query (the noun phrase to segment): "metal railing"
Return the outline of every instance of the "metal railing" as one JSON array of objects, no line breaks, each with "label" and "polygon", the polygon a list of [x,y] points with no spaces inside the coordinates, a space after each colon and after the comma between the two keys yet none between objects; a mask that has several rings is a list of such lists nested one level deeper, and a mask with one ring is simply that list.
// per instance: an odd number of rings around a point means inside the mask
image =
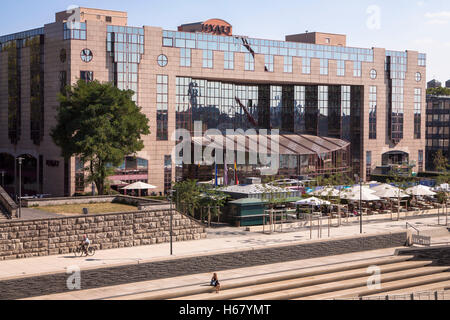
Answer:
[{"label": "metal railing", "polygon": [[336,300],[389,300],[393,301],[408,300],[410,301],[415,300],[450,300],[450,290],[442,290],[438,291],[429,291],[413,293],[409,294],[397,295],[382,295],[378,296],[358,297],[342,299],[333,299]]},{"label": "metal railing", "polygon": [[411,224],[407,222],[406,223],[406,228],[407,230],[409,226],[410,227],[416,231],[419,236],[420,234],[420,230],[418,228]]}]

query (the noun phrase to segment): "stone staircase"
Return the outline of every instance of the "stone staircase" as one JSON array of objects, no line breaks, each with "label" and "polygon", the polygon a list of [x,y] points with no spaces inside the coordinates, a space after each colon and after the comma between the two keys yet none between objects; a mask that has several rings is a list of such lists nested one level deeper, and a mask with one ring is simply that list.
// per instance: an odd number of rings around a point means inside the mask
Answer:
[{"label": "stone staircase", "polygon": [[[296,270],[256,276],[246,279],[238,279],[221,282],[221,290],[219,294],[214,294],[214,288],[207,286],[189,286],[119,297],[121,300],[207,300],[312,300],[341,299],[379,295],[394,292],[414,292],[428,290],[442,290],[450,287],[450,266],[432,266],[433,260],[412,261],[414,256],[410,255],[384,257],[355,262],[349,262],[300,270]],[[368,288],[368,281],[373,274],[369,268],[377,266],[380,272],[381,286]]]},{"label": "stone staircase", "polygon": [[7,221],[10,217],[8,212],[4,206],[3,206],[1,202],[0,203],[0,222]]}]

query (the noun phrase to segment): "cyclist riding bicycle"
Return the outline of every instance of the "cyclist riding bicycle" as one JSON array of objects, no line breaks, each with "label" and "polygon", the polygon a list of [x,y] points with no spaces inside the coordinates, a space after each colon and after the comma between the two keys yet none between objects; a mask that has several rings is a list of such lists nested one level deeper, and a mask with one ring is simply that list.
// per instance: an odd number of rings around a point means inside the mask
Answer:
[{"label": "cyclist riding bicycle", "polygon": [[82,250],[84,251],[87,256],[88,252],[91,242],[87,236],[88,235],[84,235],[83,238],[83,240],[81,244]]}]

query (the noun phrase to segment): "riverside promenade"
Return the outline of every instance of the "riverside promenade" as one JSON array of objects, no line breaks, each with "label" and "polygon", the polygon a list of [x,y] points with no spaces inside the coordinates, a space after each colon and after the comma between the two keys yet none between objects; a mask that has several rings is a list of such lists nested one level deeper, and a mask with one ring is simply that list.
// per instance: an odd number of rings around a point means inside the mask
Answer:
[{"label": "riverside promenade", "polygon": [[[158,288],[165,279],[176,277],[183,277],[187,283],[194,283],[220,266],[222,277],[236,269],[243,275],[248,274],[246,270],[264,272],[270,268],[273,273],[289,266],[296,267],[327,264],[331,261],[341,261],[342,252],[327,248],[322,257],[303,256],[289,249],[298,246],[311,243],[317,247],[308,247],[310,251],[324,251],[323,242],[342,239],[349,241],[360,236],[358,223],[336,228],[331,228],[329,238],[325,227],[322,232],[322,239],[318,239],[318,232],[313,232],[313,239],[308,228],[290,232],[286,230],[282,233],[263,234],[259,232],[248,232],[241,228],[208,229],[208,238],[203,240],[174,243],[174,255],[170,256],[170,244],[159,244],[147,246],[98,251],[94,257],[75,258],[72,254],[5,261],[0,262],[0,282],[5,298],[17,299],[31,297],[42,297],[63,299],[91,299],[119,296],[124,292],[135,292],[149,287],[136,288],[136,284],[142,284],[151,281]],[[363,227],[365,236],[406,231],[406,220],[398,221],[366,221]],[[89,285],[82,287],[83,291],[65,292],[67,270],[75,267],[81,269],[83,278]],[[345,254],[347,261],[393,254],[395,247],[373,251]],[[434,232],[438,221],[438,217],[423,217],[415,219],[408,219],[408,222],[419,227],[424,232]],[[450,241],[449,235],[439,234],[439,241]],[[246,261],[245,252],[254,253],[252,261]],[[223,254],[223,257],[212,263],[210,257]],[[85,290],[97,292],[91,295],[82,295]],[[100,287],[111,287],[110,292]]]}]

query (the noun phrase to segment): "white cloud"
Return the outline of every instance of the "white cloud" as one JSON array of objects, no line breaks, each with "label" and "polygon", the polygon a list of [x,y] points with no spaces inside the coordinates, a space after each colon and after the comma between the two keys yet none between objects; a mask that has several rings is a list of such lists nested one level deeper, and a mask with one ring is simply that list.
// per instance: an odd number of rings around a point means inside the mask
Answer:
[{"label": "white cloud", "polygon": [[426,18],[431,19],[450,19],[450,11],[443,11],[439,12],[431,13],[426,13],[425,16]]},{"label": "white cloud", "polygon": [[427,21],[427,24],[436,25],[445,25],[449,23],[449,21],[448,20],[435,19]]}]

